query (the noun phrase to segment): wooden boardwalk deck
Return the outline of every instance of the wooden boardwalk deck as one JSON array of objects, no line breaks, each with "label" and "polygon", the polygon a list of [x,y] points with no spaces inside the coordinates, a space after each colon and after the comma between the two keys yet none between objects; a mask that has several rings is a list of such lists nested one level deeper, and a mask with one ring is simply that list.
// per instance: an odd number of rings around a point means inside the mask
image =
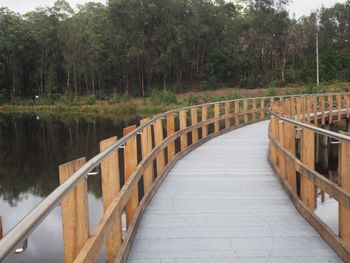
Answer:
[{"label": "wooden boardwalk deck", "polygon": [[268,122],[261,122],[228,133],[210,141],[180,160],[166,178],[145,212],[138,230],[128,261],[133,263],[150,262],[285,262],[343,262],[329,246],[295,209],[280,185],[266,159],[268,146],[267,129]]}]

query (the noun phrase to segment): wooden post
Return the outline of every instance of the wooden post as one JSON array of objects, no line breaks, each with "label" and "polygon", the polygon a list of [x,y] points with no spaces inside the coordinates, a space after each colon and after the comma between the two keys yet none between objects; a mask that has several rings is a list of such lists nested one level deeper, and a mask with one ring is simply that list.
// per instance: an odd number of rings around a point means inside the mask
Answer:
[{"label": "wooden post", "polygon": [[226,129],[230,128],[231,124],[230,115],[229,117],[230,113],[230,102],[226,101],[228,102],[225,102],[225,116],[226,114],[225,123],[225,127]]},{"label": "wooden post", "polygon": [[239,126],[240,124],[240,116],[238,115],[240,111],[239,101],[235,101],[234,108],[235,106],[235,126]]},{"label": "wooden post", "polygon": [[329,116],[329,124],[332,124],[333,120],[333,96],[331,95],[328,96],[328,100]]},{"label": "wooden post", "polygon": [[[62,215],[63,238],[64,242],[64,261],[67,263],[73,262],[85,243],[89,236],[89,221],[87,180],[84,178],[62,201],[61,207]],[[75,173],[75,172],[85,164],[86,160],[84,157],[61,165],[59,167],[59,173],[60,185]]]},{"label": "wooden post", "polygon": [[[120,190],[120,178],[119,167],[118,150],[116,150],[101,162],[101,169],[102,191],[102,195],[104,212],[106,212],[112,202],[117,196]],[[117,220],[114,223],[108,238],[106,240],[105,247],[106,245],[107,262],[114,262],[122,243],[122,229],[121,216],[118,216]],[[117,137],[114,137],[107,139],[100,142],[100,151],[102,152],[113,144],[117,142]]]},{"label": "wooden post", "polygon": [[[202,122],[207,121],[208,117],[207,110],[207,106],[203,105],[205,106],[202,106]],[[203,124],[202,127],[202,138],[206,138],[208,135],[208,128],[206,124]]]},{"label": "wooden post", "polygon": [[311,121],[311,114],[310,114],[312,110],[312,102],[311,98],[312,100],[311,96],[308,96],[307,99],[306,115],[307,122],[310,123]]},{"label": "wooden post", "polygon": [[345,96],[346,106],[346,118],[349,119],[350,119],[350,94],[346,94]]},{"label": "wooden post", "polygon": [[261,100],[261,107],[260,118],[262,121],[265,117],[265,100],[263,97]]},{"label": "wooden post", "polygon": [[[186,128],[187,126],[187,120],[186,111],[184,110],[182,111],[180,111],[179,114],[180,130],[182,130]],[[180,138],[181,146],[181,151],[185,150],[186,149],[188,145],[187,134],[182,134]]]},{"label": "wooden post", "polygon": [[[315,135],[313,131],[307,129],[303,129],[302,133],[301,142],[301,161],[309,168],[313,170],[315,169]],[[301,177],[301,200],[311,209],[316,209],[316,189],[313,183],[307,179],[303,174]]]},{"label": "wooden post", "polygon": [[[141,146],[142,158],[144,158],[151,152],[153,147],[152,142],[152,132],[151,127],[149,124],[148,126],[144,128],[141,134]],[[154,174],[153,163],[151,163],[145,170],[143,174],[144,189],[144,193],[146,193],[149,191],[154,179]],[[141,125],[150,119],[151,118],[145,118],[140,121]]]},{"label": "wooden post", "polygon": [[322,126],[325,126],[326,122],[325,121],[325,97],[323,96],[320,97],[321,111],[321,122]]},{"label": "wooden post", "polygon": [[302,115],[302,122],[305,122],[306,120],[305,115],[307,114],[306,101],[307,98],[305,97],[303,98],[302,99],[302,107],[301,111]]},{"label": "wooden post", "polygon": [[297,121],[301,121],[301,98],[297,98],[296,103],[297,119]]},{"label": "wooden post", "polygon": [[[281,151],[280,150],[278,154],[279,156],[279,166],[281,177],[285,179],[287,178],[286,169],[286,165],[285,160],[286,162],[286,157],[284,153]],[[280,144],[284,147],[285,147],[284,132],[284,123],[285,122],[277,120],[278,132],[278,139]]]},{"label": "wooden post", "polygon": [[[285,121],[284,128],[284,134],[285,148],[294,156],[296,155],[295,138],[296,134],[295,129],[293,124],[286,122]],[[287,181],[289,184],[294,193],[297,193],[296,178],[296,176],[295,163],[291,161],[287,158],[286,167],[286,173]]]},{"label": "wooden post", "polygon": [[[159,119],[157,119],[154,126],[154,130],[155,144],[156,146],[161,144],[164,139],[163,129],[162,120],[160,117]],[[157,155],[156,159],[157,169],[157,176],[160,176],[165,166],[165,153],[166,152],[162,151]]]},{"label": "wooden post", "polygon": [[313,108],[314,122],[314,126],[316,126],[317,128],[318,124],[318,103],[317,96],[314,96],[313,99]]},{"label": "wooden post", "polygon": [[[350,192],[350,143],[345,142],[341,142],[339,149],[339,176],[340,174],[339,181],[340,186],[345,192]],[[346,208],[346,207],[339,203],[339,236],[350,246],[350,209]],[[349,135],[349,133],[346,134]]]},{"label": "wooden post", "polygon": [[[273,116],[271,116],[270,123],[270,131],[272,138],[276,139],[276,121],[277,121],[275,117]],[[270,144],[270,149],[271,159],[273,163],[277,166],[277,160],[276,147],[272,144]]]},{"label": "wooden post", "polygon": [[4,234],[3,233],[3,225],[2,218],[0,215],[0,241],[2,239]]},{"label": "wooden post", "polygon": [[295,103],[295,99],[291,99],[291,103],[290,106],[291,104],[291,109],[290,113],[292,121],[293,120],[295,120],[295,115],[296,115],[295,111],[296,113],[295,106],[296,106]]},{"label": "wooden post", "polygon": [[342,106],[342,99],[341,95],[337,95],[336,97],[337,103],[337,115],[338,113],[337,118],[338,116],[337,121],[340,122],[341,122],[342,118],[342,111],[341,113]]},{"label": "wooden post", "polygon": [[[126,142],[124,150],[124,174],[125,182],[128,180],[137,165],[137,144],[136,135],[135,135]],[[137,208],[139,199],[138,196],[138,187],[137,184],[131,195],[127,203],[126,208],[126,219],[127,227],[129,226],[133,218],[135,212]],[[136,129],[136,125],[135,125],[124,128],[123,131],[124,136]]]},{"label": "wooden post", "polygon": [[248,113],[247,115],[248,107],[248,100],[246,99],[243,100],[243,104],[244,120],[244,124],[248,122]]},{"label": "wooden post", "polygon": [[[167,137],[171,136],[175,131],[175,120],[174,115],[173,113],[169,113],[167,116]],[[174,158],[175,152],[175,142],[171,142],[167,147],[168,155],[168,162],[169,162]]]},{"label": "wooden post", "polygon": [[214,133],[215,133],[219,132],[220,128],[220,121],[218,119],[220,116],[220,104],[214,104],[214,118],[216,119],[214,123]]},{"label": "wooden post", "polygon": [[[198,123],[198,115],[197,108],[192,108],[191,111],[191,121],[192,125],[194,125]],[[192,132],[192,144],[194,144],[198,142],[198,129],[194,129]]]},{"label": "wooden post", "polygon": [[257,100],[253,99],[253,103],[252,108],[253,111],[252,116],[252,120],[255,121],[256,121],[256,111],[255,113],[256,109],[256,101]]}]

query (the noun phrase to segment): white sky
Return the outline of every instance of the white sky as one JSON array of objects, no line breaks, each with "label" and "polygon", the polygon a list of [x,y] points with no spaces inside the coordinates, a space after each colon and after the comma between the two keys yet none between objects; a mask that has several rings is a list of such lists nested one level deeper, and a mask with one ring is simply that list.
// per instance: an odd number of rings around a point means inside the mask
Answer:
[{"label": "white sky", "polygon": [[[291,14],[295,13],[297,18],[301,17],[301,16],[310,14],[310,12],[319,8],[322,6],[329,7],[333,5],[337,2],[345,2],[345,0],[292,0],[293,1],[289,6],[289,10]],[[35,7],[42,6],[52,6],[55,0],[0,0],[0,7],[7,7],[11,10],[17,12],[24,13],[35,9]],[[90,0],[68,0],[72,7],[76,7],[77,4],[82,4],[87,2]],[[106,3],[106,0],[94,0],[95,2],[99,2]]]}]

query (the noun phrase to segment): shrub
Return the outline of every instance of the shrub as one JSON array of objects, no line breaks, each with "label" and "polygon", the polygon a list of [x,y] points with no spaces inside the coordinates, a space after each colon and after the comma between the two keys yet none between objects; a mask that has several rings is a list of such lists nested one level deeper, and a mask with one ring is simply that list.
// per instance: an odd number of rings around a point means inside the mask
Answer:
[{"label": "shrub", "polygon": [[0,104],[7,102],[6,101],[6,97],[4,92],[2,91],[0,91]]},{"label": "shrub", "polygon": [[116,93],[114,93],[110,96],[109,101],[110,104],[114,104],[124,102],[128,102],[130,99],[129,95],[125,93],[121,95],[120,94],[115,92]]},{"label": "shrub", "polygon": [[199,104],[199,100],[198,96],[195,96],[191,94],[191,95],[186,98],[186,100],[187,104],[191,105],[195,105]]},{"label": "shrub", "polygon": [[266,95],[266,96],[270,96],[270,97],[278,95],[277,94],[277,92],[275,87],[270,87]]},{"label": "shrub", "polygon": [[150,101],[154,104],[166,104],[177,103],[177,99],[175,93],[172,92],[168,90],[161,90],[163,91],[156,90],[152,90],[150,98]]}]

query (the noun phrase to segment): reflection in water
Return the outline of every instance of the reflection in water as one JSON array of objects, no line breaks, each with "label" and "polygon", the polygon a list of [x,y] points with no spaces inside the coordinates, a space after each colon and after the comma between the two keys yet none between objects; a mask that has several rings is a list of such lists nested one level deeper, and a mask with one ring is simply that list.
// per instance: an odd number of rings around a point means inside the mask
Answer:
[{"label": "reflection in water", "polygon": [[[59,185],[58,174],[58,165],[84,156],[89,159],[98,153],[100,140],[117,135],[119,138],[122,134],[122,128],[130,123],[116,123],[111,120],[105,120],[99,119],[90,121],[73,119],[66,120],[52,119],[40,119],[32,115],[0,115],[0,215],[3,219],[3,225],[5,234],[50,193]],[[63,262],[63,246],[61,224],[61,212],[58,206],[28,239],[28,247],[25,252],[12,256],[10,262]],[[101,189],[100,176],[93,176],[88,179],[89,191],[90,229],[96,225],[102,214],[102,205],[99,199],[101,195]]]}]

